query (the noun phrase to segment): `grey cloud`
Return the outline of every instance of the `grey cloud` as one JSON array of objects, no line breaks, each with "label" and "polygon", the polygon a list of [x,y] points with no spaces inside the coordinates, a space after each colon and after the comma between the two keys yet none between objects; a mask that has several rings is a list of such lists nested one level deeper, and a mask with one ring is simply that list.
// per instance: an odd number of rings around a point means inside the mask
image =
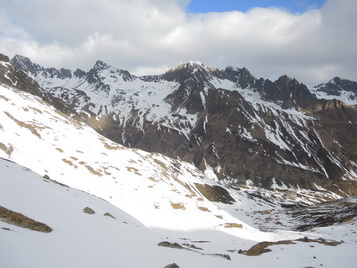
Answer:
[{"label": "grey cloud", "polygon": [[330,0],[319,10],[311,10],[303,14],[291,14],[284,10],[256,8],[246,13],[236,12],[197,14],[187,14],[183,11],[189,0],[65,0],[61,1],[39,0],[13,0],[1,5],[0,16],[0,51],[11,56],[17,53],[25,55],[46,66],[89,69],[98,58],[116,67],[130,70],[138,74],[159,73],[182,62],[190,60],[198,60],[211,67],[223,68],[229,65],[248,68],[257,77],[275,78],[282,74],[286,74],[306,83],[315,84],[326,81],[336,75],[357,81],[356,50],[354,46],[357,40],[354,27],[357,23],[357,2],[353,0]]}]

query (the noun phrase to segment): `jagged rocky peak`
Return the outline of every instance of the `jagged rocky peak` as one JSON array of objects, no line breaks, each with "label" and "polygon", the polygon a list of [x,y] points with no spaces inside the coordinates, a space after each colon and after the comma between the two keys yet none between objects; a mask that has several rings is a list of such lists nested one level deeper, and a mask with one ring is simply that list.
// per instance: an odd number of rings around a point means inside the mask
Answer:
[{"label": "jagged rocky peak", "polygon": [[55,68],[52,68],[48,69],[51,76],[52,77],[60,78],[61,79],[72,78],[72,71],[68,69],[62,68],[59,70]]},{"label": "jagged rocky peak", "polygon": [[78,78],[80,78],[84,77],[87,73],[84,71],[80,69],[76,69],[78,70],[74,71],[73,75]]},{"label": "jagged rocky peak", "polygon": [[[132,81],[136,79],[136,76],[132,75],[129,71],[115,68],[101,60],[97,60],[93,68],[88,72],[89,80],[89,81],[93,82],[101,80],[100,77],[107,75],[108,75],[112,78],[117,78],[121,77],[124,81]],[[96,78],[96,79],[93,78],[97,77]]]},{"label": "jagged rocky peak", "polygon": [[100,70],[112,68],[111,66],[104,62],[100,60],[97,60],[93,68],[94,69],[99,71]]},{"label": "jagged rocky peak", "polygon": [[202,62],[196,61],[191,61],[184,63],[170,70],[171,71],[185,70],[190,72],[194,72],[201,69],[208,70],[208,69]]},{"label": "jagged rocky peak", "polygon": [[318,91],[322,91],[328,93],[332,95],[340,96],[341,92],[343,90],[352,92],[356,94],[357,94],[357,82],[348,80],[349,79],[343,79],[339,77],[335,77],[328,82],[323,84],[321,84],[315,87]]},{"label": "jagged rocky peak", "polygon": [[163,75],[163,79],[170,81],[174,81],[180,84],[179,88],[165,98],[166,101],[172,104],[172,111],[175,111],[184,108],[186,109],[188,113],[194,113],[198,111],[202,111],[204,108],[202,101],[202,96],[206,96],[205,89],[214,87],[211,82],[215,76],[216,78],[220,71],[216,69],[206,67],[205,65],[200,62],[195,61],[191,61],[182,64],[175,68],[169,70]]},{"label": "jagged rocky peak", "polygon": [[0,61],[5,62],[9,62],[10,61],[8,56],[4,55],[5,54],[0,53]]},{"label": "jagged rocky peak", "polygon": [[42,69],[39,65],[34,63],[28,58],[18,54],[16,55],[15,55],[11,61],[17,68],[25,72],[26,73],[33,75],[36,75],[40,68],[41,69]]},{"label": "jagged rocky peak", "polygon": [[302,84],[298,82],[295,78],[292,78],[286,75],[281,75],[275,82],[274,80],[274,84],[277,86],[277,90],[287,95],[286,97],[290,96],[291,97],[293,91],[297,88],[301,86]]},{"label": "jagged rocky peak", "polygon": [[345,90],[350,91],[356,92],[357,90],[357,82],[346,79],[341,78],[339,77],[335,77],[328,82],[329,84],[333,84],[340,87]]},{"label": "jagged rocky peak", "polygon": [[255,85],[255,84],[257,80],[249,71],[249,70],[244,67],[243,68],[239,68],[231,66],[228,66],[224,71],[228,79],[236,83],[238,87],[245,89],[246,88]]},{"label": "jagged rocky peak", "polygon": [[33,64],[31,60],[27,57],[17,54],[13,57],[12,61],[18,63],[23,63],[25,65]]},{"label": "jagged rocky peak", "polygon": [[209,82],[211,79],[213,74],[219,71],[218,70],[218,69],[206,67],[203,63],[196,61],[189,61],[169,70],[163,75],[164,79],[168,80],[169,81],[176,81],[180,83],[183,83],[189,80],[194,80],[198,82]]},{"label": "jagged rocky peak", "polygon": [[279,77],[276,81],[272,82],[268,79],[264,81],[264,83],[259,82],[257,87],[260,92],[265,100],[281,104],[284,109],[303,107],[305,107],[315,98],[306,85],[299,82],[294,78],[285,75]]},{"label": "jagged rocky peak", "polygon": [[[9,86],[16,87],[19,89],[40,97],[44,97],[44,93],[37,82],[32,79],[22,71],[14,65],[12,61],[10,61],[9,57],[0,53],[0,61],[4,63],[0,65],[0,82]],[[23,59],[26,60],[26,58]]]},{"label": "jagged rocky peak", "polygon": [[35,77],[39,75],[50,78],[68,79],[72,78],[72,71],[64,68],[58,69],[52,67],[50,68],[45,68],[35,63],[34,63],[28,58],[17,54],[11,61],[15,67],[32,76]]}]

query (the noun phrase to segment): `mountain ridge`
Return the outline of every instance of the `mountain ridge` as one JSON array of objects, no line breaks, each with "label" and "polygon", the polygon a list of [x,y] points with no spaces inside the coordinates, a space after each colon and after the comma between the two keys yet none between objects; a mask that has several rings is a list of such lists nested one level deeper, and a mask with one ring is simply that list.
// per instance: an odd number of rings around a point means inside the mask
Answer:
[{"label": "mountain ridge", "polygon": [[[245,68],[228,67],[224,70],[209,68],[198,62],[189,62],[172,69],[161,75],[137,77],[126,71],[114,68],[99,60],[90,71],[80,78],[64,78],[47,75],[31,75],[50,94],[64,101],[79,114],[81,118],[100,133],[118,143],[152,152],[158,152],[193,163],[203,171],[211,168],[220,179],[237,186],[251,181],[255,184],[266,188],[270,188],[273,179],[292,185],[316,189],[315,184],[328,188],[340,194],[350,191],[345,180],[356,180],[355,162],[357,149],[353,134],[356,128],[357,114],[354,102],[354,83],[343,91],[343,100],[319,99],[322,93],[328,94],[328,89],[321,86],[309,87],[288,76],[282,76],[275,81],[261,78],[257,79]],[[21,68],[14,57],[13,64]],[[347,100],[351,105],[341,102]]]}]

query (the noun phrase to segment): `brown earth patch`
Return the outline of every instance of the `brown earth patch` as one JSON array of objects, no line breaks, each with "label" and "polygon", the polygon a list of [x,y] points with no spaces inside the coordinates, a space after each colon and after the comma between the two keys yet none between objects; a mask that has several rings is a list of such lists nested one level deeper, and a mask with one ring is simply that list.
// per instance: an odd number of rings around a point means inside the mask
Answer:
[{"label": "brown earth patch", "polygon": [[95,170],[90,166],[88,165],[85,165],[85,166],[91,174],[99,176],[100,176],[104,175],[99,171]]},{"label": "brown earth patch", "polygon": [[148,177],[148,179],[152,181],[158,183],[156,182],[160,182],[153,177]]},{"label": "brown earth patch", "polygon": [[328,241],[322,238],[316,239],[310,239],[306,237],[294,240],[285,240],[273,242],[266,242],[268,241],[261,242],[251,247],[250,249],[246,250],[239,250],[238,253],[249,256],[258,256],[264,253],[266,253],[272,251],[272,250],[268,248],[269,246],[276,245],[285,245],[296,244],[296,242],[317,243],[319,243],[328,246],[336,246],[342,244],[342,242],[335,241],[331,240]]},{"label": "brown earth patch", "polygon": [[109,144],[105,142],[103,142],[105,148],[111,150],[119,150],[122,148],[120,146],[115,144],[114,146]]},{"label": "brown earth patch", "polygon": [[195,183],[196,188],[198,189],[200,193],[210,201],[215,202],[219,202],[227,204],[232,204],[236,201],[233,198],[226,189],[216,185],[212,186],[207,184],[201,184]]},{"label": "brown earth patch", "polygon": [[28,229],[41,232],[48,233],[52,231],[52,228],[45,224],[32,219],[20,213],[16,212],[15,212],[4,207],[0,206],[0,220],[9,224]]},{"label": "brown earth patch", "polygon": [[76,165],[71,161],[67,159],[62,159],[63,162],[77,169],[79,167]]},{"label": "brown earth patch", "polygon": [[36,128],[41,128],[33,124],[29,124],[22,121],[18,120],[12,116],[12,115],[7,112],[5,112],[6,115],[15,122],[18,126],[28,129],[34,135],[41,139],[41,135],[39,133]]},{"label": "brown earth patch", "polygon": [[11,155],[14,149],[13,148],[11,145],[8,147],[4,144],[0,142],[0,149],[4,151],[8,156],[12,156]]},{"label": "brown earth patch", "polygon": [[180,203],[172,203],[171,201],[171,204],[172,208],[177,209],[185,210],[185,208],[184,204]]},{"label": "brown earth patch", "polygon": [[210,210],[208,208],[204,207],[198,206],[198,209],[205,212],[210,212]]},{"label": "brown earth patch", "polygon": [[286,244],[284,245],[291,244],[296,244],[290,240],[282,240],[284,241],[270,242],[265,242],[267,241],[261,242],[253,246],[249,249],[244,251],[239,251],[239,253],[249,256],[258,256],[264,253],[266,253],[272,251],[272,250],[267,248],[270,246],[275,245],[279,245]]},{"label": "brown earth patch", "polygon": [[234,223],[227,223],[223,226],[226,228],[241,228],[244,226],[242,224]]},{"label": "brown earth patch", "polygon": [[131,167],[126,167],[128,171],[136,174],[137,175],[141,176],[142,175],[137,168]]}]

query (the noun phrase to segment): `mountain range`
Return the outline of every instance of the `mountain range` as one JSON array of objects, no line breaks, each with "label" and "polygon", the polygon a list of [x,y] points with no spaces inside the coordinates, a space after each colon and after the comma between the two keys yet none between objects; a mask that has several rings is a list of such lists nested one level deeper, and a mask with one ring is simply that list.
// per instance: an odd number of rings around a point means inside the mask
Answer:
[{"label": "mountain range", "polygon": [[206,173],[212,173],[227,185],[234,187],[241,187],[247,184],[269,189],[276,183],[281,186],[318,190],[322,188],[341,196],[355,195],[357,190],[356,185],[357,146],[355,135],[357,128],[357,83],[336,77],[327,83],[315,86],[307,86],[285,75],[272,82],[264,78],[257,79],[245,68],[228,67],[222,70],[207,67],[199,62],[187,62],[161,75],[135,76],[124,70],[118,69],[98,60],[90,71],[45,68],[18,54],[10,61],[13,65],[37,82],[43,93],[49,95],[56,100],[51,102],[58,103],[60,99],[65,105],[58,105],[59,109],[88,124],[101,134],[115,142],[130,147],[137,148],[150,152],[156,152],[191,163]]},{"label": "mountain range", "polygon": [[355,83],[338,78],[314,87],[308,87],[284,75],[274,82],[254,78],[248,70],[229,67],[223,70],[209,68],[198,62],[186,63],[161,75],[137,77],[126,71],[116,69],[100,61],[88,72],[44,68],[21,56],[10,58],[0,55],[0,241],[0,267],[101,267],[125,266],[168,267],[262,267],[288,267],[293,263],[296,267],[353,267],[357,242],[356,231],[356,167],[354,131],[356,127]]}]

